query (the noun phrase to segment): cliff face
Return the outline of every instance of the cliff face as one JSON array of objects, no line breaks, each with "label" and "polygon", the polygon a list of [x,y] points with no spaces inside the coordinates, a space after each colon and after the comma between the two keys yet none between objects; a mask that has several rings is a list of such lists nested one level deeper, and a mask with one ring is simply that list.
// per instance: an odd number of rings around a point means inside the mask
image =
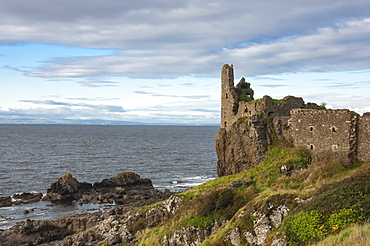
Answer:
[{"label": "cliff face", "polygon": [[216,137],[216,151],[218,158],[217,172],[219,176],[221,176],[238,173],[252,168],[257,164],[264,160],[264,154],[267,149],[268,136],[266,127],[260,120],[255,120],[252,124],[252,126],[247,126],[248,122],[246,122],[241,118],[230,127],[229,129],[221,128]]}]

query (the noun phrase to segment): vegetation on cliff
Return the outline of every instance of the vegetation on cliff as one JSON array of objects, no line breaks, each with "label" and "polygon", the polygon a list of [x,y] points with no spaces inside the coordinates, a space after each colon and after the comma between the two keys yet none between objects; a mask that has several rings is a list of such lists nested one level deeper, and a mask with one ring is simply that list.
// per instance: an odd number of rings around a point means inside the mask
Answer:
[{"label": "vegetation on cliff", "polygon": [[[306,245],[316,243],[322,240],[338,240],[334,236],[340,237],[342,242],[349,241],[348,237],[353,237],[352,233],[359,233],[364,234],[364,228],[368,228],[368,224],[361,225],[370,217],[370,163],[358,163],[350,169],[343,166],[338,161],[318,160],[312,161],[307,153],[295,148],[270,148],[266,160],[255,168],[246,172],[218,178],[182,193],[175,195],[182,198],[181,209],[175,214],[152,228],[146,228],[145,217],[141,221],[142,228],[136,231],[137,245],[176,245],[173,238],[164,243],[164,238],[170,238],[176,236],[176,231],[183,230],[192,241],[201,241],[196,245],[263,245]],[[207,227],[210,231],[209,235],[201,240],[183,228],[198,228],[203,233]],[[370,235],[359,237],[359,240],[369,240]],[[142,212],[149,209],[142,208]],[[178,238],[179,242],[184,239]]]}]

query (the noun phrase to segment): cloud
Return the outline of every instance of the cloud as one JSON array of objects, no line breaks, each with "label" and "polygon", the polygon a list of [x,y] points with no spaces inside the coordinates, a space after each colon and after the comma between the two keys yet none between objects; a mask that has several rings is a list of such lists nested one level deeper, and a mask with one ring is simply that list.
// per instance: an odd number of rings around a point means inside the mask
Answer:
[{"label": "cloud", "polygon": [[19,102],[23,102],[35,104],[44,105],[51,105],[56,106],[54,105],[61,106],[59,105],[68,106],[75,106],[77,105],[63,102],[58,102],[51,100],[19,100]]},{"label": "cloud", "polygon": [[30,71],[28,70],[19,68],[8,65],[5,65],[1,68],[15,71],[22,73],[27,73]]},{"label": "cloud", "polygon": [[242,46],[221,49],[212,53],[202,52],[196,50],[184,51],[184,46],[181,51],[175,50],[169,50],[161,52],[156,50],[127,51],[111,55],[78,58],[59,61],[59,63],[46,64],[24,74],[31,77],[52,78],[81,78],[88,77],[93,78],[119,76],[134,78],[170,79],[194,74],[198,76],[218,77],[220,67],[225,63],[233,63],[240,73],[249,76],[260,76],[281,73],[342,71],[361,70],[370,68],[370,46],[368,42],[370,38],[370,18],[356,21],[347,22],[335,27],[320,28],[315,32],[303,35],[278,39],[271,42],[249,44]]},{"label": "cloud", "polygon": [[358,89],[366,87],[370,87],[370,81],[362,81],[360,82],[354,82],[350,83],[342,82],[337,82],[331,83],[327,85],[324,85],[324,87],[325,87],[333,89],[344,89],[346,90],[350,88],[353,89]]},{"label": "cloud", "polygon": [[153,93],[142,91],[134,91],[134,93],[139,94],[148,95],[152,95]]},{"label": "cloud", "polygon": [[[244,74],[250,76],[291,72],[330,71],[361,70],[369,67],[369,14],[370,2],[365,0],[354,1],[340,0],[321,1],[317,0],[300,2],[267,0],[263,2],[237,0],[232,2],[214,0],[201,2],[187,1],[152,1],[144,0],[131,2],[108,0],[104,2],[81,0],[78,5],[65,0],[58,0],[52,2],[45,0],[26,1],[16,0],[5,0],[0,2],[0,12],[2,19],[0,26],[0,44],[12,44],[22,42],[38,42],[92,48],[116,49],[116,54],[92,57],[78,57],[51,61],[24,74],[31,77],[52,78],[96,78],[119,76],[134,78],[155,78],[160,79],[173,78],[190,75],[218,77],[220,67],[225,63],[233,63]],[[97,86],[103,83],[91,83],[79,82],[85,86]],[[58,4],[58,8],[53,7]]]},{"label": "cloud", "polygon": [[196,85],[193,83],[183,83],[179,85],[184,86],[188,86],[191,87]]},{"label": "cloud", "polygon": [[200,99],[209,98],[209,95],[174,95],[166,94],[154,93],[142,91],[135,91],[133,92],[137,94],[150,95],[156,97],[172,97],[179,98],[196,99]]},{"label": "cloud", "polygon": [[285,80],[281,78],[277,78],[265,76],[261,76],[259,77],[255,77],[252,79],[257,80],[265,80],[276,81],[280,81]]},{"label": "cloud", "polygon": [[90,87],[90,88],[94,87],[110,87],[117,86],[116,83],[117,82],[105,81],[88,80],[86,80],[77,82],[83,86]]},{"label": "cloud", "polygon": [[206,112],[219,113],[219,110],[213,110],[205,109],[201,109],[197,108],[199,109],[194,109],[191,111],[202,112]]},{"label": "cloud", "polygon": [[106,101],[117,100],[121,98],[115,98],[99,97],[94,97],[90,98],[84,97],[80,97],[82,98],[67,98],[65,99],[71,100],[86,101]]},{"label": "cloud", "polygon": [[78,107],[86,108],[96,110],[100,110],[106,112],[118,113],[122,113],[126,111],[120,106],[112,105],[99,105],[80,103],[74,103],[62,102],[51,100],[19,100],[19,102],[23,102],[28,103],[39,105],[58,106]]},{"label": "cloud", "polygon": [[80,0],[78,5],[65,0],[56,0],[52,2],[45,0],[24,1],[20,0],[2,0],[0,5],[2,19],[0,34],[4,43],[27,42],[34,40],[47,43],[63,43],[67,45],[100,48],[112,48],[126,50],[158,49],[163,50],[184,48],[203,49],[205,53],[223,47],[234,47],[251,40],[273,40],[277,37],[304,34],[325,26],[334,26],[339,22],[355,18],[367,18],[370,4],[366,1],[329,0],[324,2],[317,0],[306,2],[281,1],[267,0],[263,2],[236,0],[232,2],[222,1],[205,1],[201,2],[187,1],[168,1],[157,0],[123,1],[107,0],[103,2],[84,0]]},{"label": "cloud", "polygon": [[258,86],[270,87],[271,88],[284,87],[289,85],[285,85],[273,84],[262,84]]}]

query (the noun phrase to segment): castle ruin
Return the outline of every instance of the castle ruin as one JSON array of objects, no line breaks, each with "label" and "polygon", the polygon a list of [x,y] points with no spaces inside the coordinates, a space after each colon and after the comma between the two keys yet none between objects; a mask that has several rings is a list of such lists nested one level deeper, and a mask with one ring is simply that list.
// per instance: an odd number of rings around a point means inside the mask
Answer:
[{"label": "castle ruin", "polygon": [[275,145],[290,144],[308,150],[313,156],[322,154],[329,158],[338,160],[345,164],[349,164],[359,161],[370,161],[370,113],[361,116],[354,112],[346,109],[327,109],[314,103],[305,103],[301,97],[288,96],[278,101],[268,96],[255,100],[249,83],[246,83],[244,78],[234,87],[234,73],[233,66],[225,64],[222,68],[221,75],[221,124],[220,131],[216,137],[216,150],[218,157],[217,174],[221,176],[242,172],[251,169],[264,160],[269,145]]}]

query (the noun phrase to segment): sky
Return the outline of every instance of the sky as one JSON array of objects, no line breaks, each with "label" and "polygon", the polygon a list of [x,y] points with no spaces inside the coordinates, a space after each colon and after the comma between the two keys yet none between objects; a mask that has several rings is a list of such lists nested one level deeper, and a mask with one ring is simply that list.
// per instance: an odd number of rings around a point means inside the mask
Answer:
[{"label": "sky", "polygon": [[290,95],[301,97],[307,102],[324,103],[330,108],[347,108],[360,114],[370,111],[370,0],[259,0],[206,1],[142,0],[131,1],[113,0],[1,0],[0,8],[0,123],[86,123],[109,124],[139,123],[152,124],[220,124],[220,71],[223,64],[234,64],[235,84],[243,77],[251,84],[257,98],[267,95],[277,99]]}]

